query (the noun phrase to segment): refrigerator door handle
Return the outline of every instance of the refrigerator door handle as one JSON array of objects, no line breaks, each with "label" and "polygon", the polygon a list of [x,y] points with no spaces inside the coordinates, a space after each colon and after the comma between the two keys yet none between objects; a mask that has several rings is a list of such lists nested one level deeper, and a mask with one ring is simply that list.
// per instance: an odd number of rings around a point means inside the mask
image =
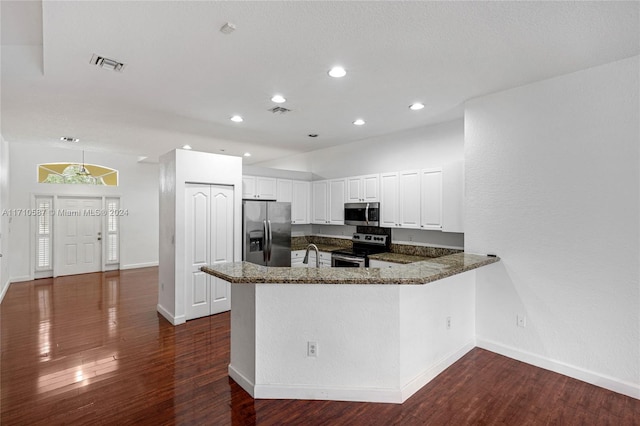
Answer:
[{"label": "refrigerator door handle", "polygon": [[268,261],[267,255],[269,247],[269,242],[267,228],[267,221],[263,219],[263,225],[264,235],[263,240],[264,238],[263,255],[263,261],[266,265],[267,259]]},{"label": "refrigerator door handle", "polygon": [[268,255],[267,259],[269,263],[271,260],[271,258],[273,243],[272,228],[271,221],[267,219],[268,231],[268,239],[269,243],[268,250]]}]

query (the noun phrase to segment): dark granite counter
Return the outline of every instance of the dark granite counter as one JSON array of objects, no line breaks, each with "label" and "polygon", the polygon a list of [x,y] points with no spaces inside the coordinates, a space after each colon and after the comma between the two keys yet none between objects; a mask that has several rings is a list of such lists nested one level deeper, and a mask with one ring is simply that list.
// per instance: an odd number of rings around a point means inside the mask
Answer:
[{"label": "dark granite counter", "polygon": [[464,253],[458,253],[407,264],[392,268],[330,268],[282,267],[267,267],[245,262],[226,263],[202,267],[202,271],[232,283],[268,283],[293,284],[424,284],[497,262],[500,258]]},{"label": "dark granite counter", "polygon": [[386,253],[373,254],[368,256],[370,260],[377,260],[401,264],[406,264],[418,262],[423,261],[430,261],[434,259],[434,258],[423,256],[399,253],[385,252]]}]

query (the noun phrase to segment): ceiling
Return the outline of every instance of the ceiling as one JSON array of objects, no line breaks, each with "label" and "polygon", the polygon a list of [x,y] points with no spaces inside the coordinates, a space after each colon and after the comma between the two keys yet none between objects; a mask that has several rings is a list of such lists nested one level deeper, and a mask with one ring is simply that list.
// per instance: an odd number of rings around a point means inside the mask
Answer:
[{"label": "ceiling", "polygon": [[[196,150],[234,155],[252,152],[245,165],[462,117],[464,102],[470,98],[640,54],[640,2],[483,2],[215,1],[125,1],[1,1],[2,24],[1,132],[6,141],[18,143],[44,144],[96,151],[107,150],[133,154],[154,162],[162,153],[189,143]],[[126,63],[123,73],[104,70],[88,63],[93,53]],[[270,99],[276,92],[286,96],[289,113],[281,115],[267,111],[276,105]],[[348,74],[339,80],[327,76],[328,69],[338,63],[346,68]],[[228,21],[237,26],[234,33],[226,35],[218,30]],[[412,112],[407,106],[416,101],[424,102],[426,108]],[[62,135],[81,139],[76,145],[59,141]],[[234,113],[245,117],[241,124],[228,120]],[[365,126],[353,126],[355,118],[367,120]]]}]

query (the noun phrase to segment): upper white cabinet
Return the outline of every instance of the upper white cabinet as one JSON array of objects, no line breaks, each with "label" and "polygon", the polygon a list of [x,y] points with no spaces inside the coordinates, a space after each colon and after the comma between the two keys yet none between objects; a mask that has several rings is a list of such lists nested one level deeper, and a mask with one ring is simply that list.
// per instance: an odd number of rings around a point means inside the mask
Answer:
[{"label": "upper white cabinet", "polygon": [[398,191],[399,183],[399,175],[396,171],[391,173],[384,173],[380,175],[380,226],[385,227],[397,227],[399,223],[399,216],[398,212],[399,208],[399,196]]},{"label": "upper white cabinet", "polygon": [[380,177],[376,174],[374,175],[370,175],[350,177],[346,179],[346,202],[374,202],[379,201],[379,183]]},{"label": "upper white cabinet", "polygon": [[292,224],[306,224],[310,223],[310,193],[311,183],[304,181],[294,181],[292,183],[291,217]]},{"label": "upper white cabinet", "polygon": [[344,224],[345,181],[345,179],[336,179],[332,180],[325,180],[312,182],[312,223],[321,224]]},{"label": "upper white cabinet", "polygon": [[381,210],[380,222],[382,227],[416,228],[420,228],[420,171],[416,170],[409,170],[400,172],[384,173],[380,175],[380,188]]},{"label": "upper white cabinet", "polygon": [[292,180],[288,179],[277,179],[276,184],[276,201],[281,202],[287,202],[291,203],[293,195]]},{"label": "upper white cabinet", "polygon": [[243,176],[242,180],[243,184],[243,199],[250,199],[273,200],[277,200],[277,181],[275,178],[256,176]]},{"label": "upper white cabinet", "polygon": [[420,222],[421,229],[442,230],[442,169],[438,168],[433,169],[423,169],[420,173],[420,196],[421,204],[420,209],[421,213]]}]

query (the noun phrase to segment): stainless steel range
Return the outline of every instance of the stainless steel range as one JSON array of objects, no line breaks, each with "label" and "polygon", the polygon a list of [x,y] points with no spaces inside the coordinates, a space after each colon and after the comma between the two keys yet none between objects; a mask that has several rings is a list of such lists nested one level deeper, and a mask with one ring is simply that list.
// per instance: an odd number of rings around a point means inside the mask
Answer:
[{"label": "stainless steel range", "polygon": [[352,240],[353,248],[350,250],[340,250],[332,252],[332,267],[369,267],[369,262],[368,255],[372,254],[385,252],[389,251],[390,241],[388,235],[382,235],[362,233],[354,233]]}]

